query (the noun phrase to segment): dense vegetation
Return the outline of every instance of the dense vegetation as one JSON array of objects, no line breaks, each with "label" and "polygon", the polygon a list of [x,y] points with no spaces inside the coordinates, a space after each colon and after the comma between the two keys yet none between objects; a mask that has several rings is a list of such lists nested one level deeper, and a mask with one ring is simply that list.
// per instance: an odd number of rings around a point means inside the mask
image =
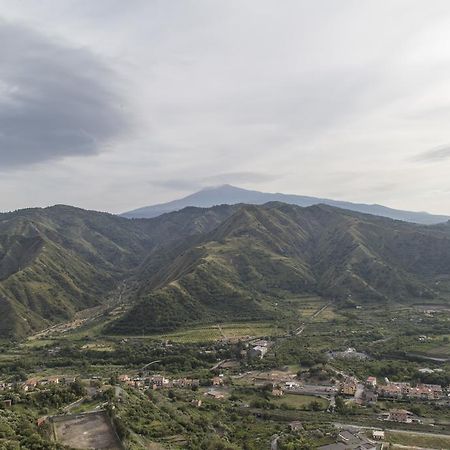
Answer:
[{"label": "dense vegetation", "polygon": [[284,317],[285,311],[277,306],[277,301],[305,293],[321,295],[326,298],[343,302],[353,301],[382,302],[438,299],[447,288],[450,269],[450,225],[423,226],[321,206],[304,208],[278,203],[261,206],[224,205],[208,209],[192,208],[146,220],[129,220],[111,215],[62,206],[25,210],[0,215],[0,337],[21,336],[51,324],[71,318],[77,311],[103,303],[109,297],[115,298],[114,290],[122,280],[127,280],[126,303],[134,305],[123,317],[108,325],[106,332],[120,334],[137,334],[170,330],[187,324],[236,320],[264,320]]},{"label": "dense vegetation", "polygon": [[129,220],[112,215],[63,206],[41,209],[28,209],[0,215],[0,337],[15,337],[24,335],[53,323],[69,319],[77,311],[100,304],[118,284],[122,280],[130,276],[132,271],[156,249],[173,241],[200,232],[209,230],[230,213],[229,208],[204,210],[192,208],[165,218],[159,218],[149,221]]},{"label": "dense vegetation", "polygon": [[318,294],[330,299],[343,302],[373,302],[380,303],[438,298],[447,288],[447,275],[450,271],[450,225],[427,227],[358,214],[323,206],[303,208],[281,204],[269,204],[262,206],[243,206],[213,230],[198,237],[194,240],[156,253],[140,269],[135,278],[138,285],[137,298],[143,299],[121,319],[109,327],[107,331],[122,334],[135,334],[168,330],[190,323],[212,321],[274,319],[284,316],[285,311],[275,305],[280,300],[305,293]]}]

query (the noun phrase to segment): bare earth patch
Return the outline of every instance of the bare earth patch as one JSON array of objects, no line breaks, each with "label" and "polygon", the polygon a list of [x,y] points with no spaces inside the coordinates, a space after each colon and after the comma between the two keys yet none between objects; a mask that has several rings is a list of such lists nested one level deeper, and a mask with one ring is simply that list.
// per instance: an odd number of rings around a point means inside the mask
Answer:
[{"label": "bare earth patch", "polygon": [[60,443],[76,449],[93,449],[116,450],[122,450],[122,447],[114,431],[106,414],[101,413],[94,413],[82,414],[74,416],[61,416],[53,418],[54,433],[57,441]]}]

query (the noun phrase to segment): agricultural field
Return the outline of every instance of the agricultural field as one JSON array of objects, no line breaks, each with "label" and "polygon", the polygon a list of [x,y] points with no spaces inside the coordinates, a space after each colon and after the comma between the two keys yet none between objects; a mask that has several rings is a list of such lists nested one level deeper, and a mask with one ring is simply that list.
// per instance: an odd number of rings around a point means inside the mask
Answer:
[{"label": "agricultural field", "polygon": [[414,342],[411,346],[410,351],[419,353],[427,357],[433,358],[444,359],[450,359],[450,336],[449,334],[437,337],[431,337],[427,338],[424,342]]},{"label": "agricultural field", "polygon": [[410,432],[391,432],[386,433],[386,440],[395,448],[402,448],[409,447],[413,448],[440,449],[450,449],[450,436],[417,434]]},{"label": "agricultural field", "polygon": [[311,405],[314,405],[314,407],[321,410],[325,410],[328,406],[329,402],[322,398],[316,396],[304,395],[289,394],[285,394],[284,396],[272,399],[271,402],[274,405],[282,409],[286,407],[294,409],[306,409],[311,408]]},{"label": "agricultural field", "polygon": [[174,342],[187,343],[212,342],[222,340],[228,340],[235,341],[264,336],[270,336],[275,337],[283,334],[283,330],[272,323],[268,322],[248,322],[244,323],[228,323],[195,327],[170,333],[158,335],[152,337],[159,340],[169,340]]}]

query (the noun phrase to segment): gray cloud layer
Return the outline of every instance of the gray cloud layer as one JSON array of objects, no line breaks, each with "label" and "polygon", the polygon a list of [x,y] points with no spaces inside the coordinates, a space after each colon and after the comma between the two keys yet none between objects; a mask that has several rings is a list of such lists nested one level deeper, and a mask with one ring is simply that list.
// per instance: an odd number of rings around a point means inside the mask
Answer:
[{"label": "gray cloud layer", "polygon": [[175,188],[181,191],[189,191],[201,189],[206,187],[227,184],[238,184],[247,183],[260,184],[280,178],[280,175],[274,174],[268,174],[256,172],[226,172],[198,179],[186,178],[174,178],[159,180],[151,180],[149,184],[153,186],[167,188],[171,189]]},{"label": "gray cloud layer", "polygon": [[104,145],[127,129],[127,122],[120,108],[120,100],[115,92],[114,77],[107,67],[88,50],[67,47],[27,28],[0,21],[0,43],[1,47],[0,70],[0,169],[22,166],[72,155],[86,155],[98,153]]},{"label": "gray cloud layer", "polygon": [[450,145],[446,145],[444,146],[440,146],[424,152],[416,156],[415,160],[421,162],[440,162],[446,160],[450,158]]},{"label": "gray cloud layer", "polygon": [[[0,25],[0,210],[59,203],[118,212],[154,203],[168,201],[205,186],[229,183],[256,190],[302,194],[450,214],[449,150],[438,145],[450,143],[450,43],[450,1],[442,0],[341,1],[329,0],[193,0],[174,1],[66,0],[0,0],[0,16],[10,21]],[[126,115],[120,108],[122,93],[126,101]],[[132,110],[132,130],[125,118]]]}]

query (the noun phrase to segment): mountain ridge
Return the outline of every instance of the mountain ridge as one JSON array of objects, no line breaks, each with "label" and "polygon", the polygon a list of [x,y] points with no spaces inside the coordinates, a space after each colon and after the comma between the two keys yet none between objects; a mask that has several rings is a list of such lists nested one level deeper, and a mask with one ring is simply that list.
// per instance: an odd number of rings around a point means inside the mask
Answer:
[{"label": "mountain ridge", "polygon": [[324,204],[363,213],[382,216],[404,221],[425,224],[435,224],[450,221],[450,216],[442,215],[436,215],[425,212],[405,211],[392,208],[377,204],[371,204],[355,203],[315,197],[291,194],[273,193],[267,193],[239,188],[231,185],[223,185],[218,187],[206,188],[182,198],[168,202],[140,208],[120,214],[128,218],[152,218],[168,212],[176,211],[188,206],[207,207],[223,204],[263,204],[272,201],[278,201],[305,207],[317,204]]},{"label": "mountain ridge", "polygon": [[162,331],[193,323],[245,320],[275,319],[280,312],[275,306],[277,299],[314,294],[334,301],[346,301],[351,295],[356,301],[378,302],[401,301],[438,297],[450,291],[450,223],[420,225],[346,210],[322,204],[305,207],[279,202],[270,202],[263,205],[235,204],[206,208],[190,207],[150,219],[128,219],[109,214],[60,205],[42,209],[29,209],[0,215],[0,337],[21,337],[59,322],[70,320],[77,311],[99,305],[125,280],[130,282],[126,296],[126,314],[109,324],[106,332],[126,334]]},{"label": "mountain ridge", "polygon": [[276,319],[278,312],[274,306],[278,300],[300,295],[318,295],[336,301],[345,301],[349,298],[362,302],[408,301],[433,298],[441,295],[434,282],[441,276],[447,277],[450,272],[450,228],[446,225],[426,226],[348,211],[326,205],[316,205],[304,208],[282,203],[273,202],[263,205],[243,205],[214,229],[186,245],[172,250],[168,264],[161,264],[155,256],[141,267],[136,277],[138,283],[137,304],[123,317],[109,327],[110,332],[124,334],[165,331],[192,323],[240,320]]},{"label": "mountain ridge", "polygon": [[21,336],[71,318],[78,310],[100,305],[107,295],[141,263],[148,255],[175,239],[183,239],[189,236],[209,229],[226,217],[230,208],[212,208],[207,211],[192,209],[151,220],[130,220],[107,213],[88,211],[64,205],[50,207],[26,209],[0,215],[0,313],[0,336]]}]

